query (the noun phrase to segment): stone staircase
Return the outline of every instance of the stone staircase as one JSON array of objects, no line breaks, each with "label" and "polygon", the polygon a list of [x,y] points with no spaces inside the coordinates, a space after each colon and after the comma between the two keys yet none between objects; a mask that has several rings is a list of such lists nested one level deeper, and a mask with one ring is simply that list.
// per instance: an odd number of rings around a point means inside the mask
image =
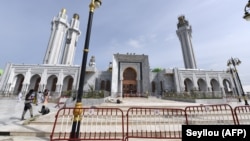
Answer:
[{"label": "stone staircase", "polygon": [[[58,109],[54,108],[50,108],[51,110],[50,114],[44,115],[36,115],[34,118],[25,120],[15,124],[15,123],[5,129],[7,133],[8,130],[10,135],[15,137],[18,138],[34,137],[33,140],[49,140],[49,138],[51,134],[55,120],[55,116],[58,110]],[[138,107],[159,108],[179,108],[183,109],[187,106],[192,105],[199,105],[196,103],[188,103],[171,101],[158,99],[154,97],[150,97],[152,98],[125,98],[121,100],[124,101],[120,104],[114,103],[103,103],[99,105],[95,105],[96,107],[101,108],[117,108],[121,109],[125,117],[126,114],[129,108],[134,107]],[[120,131],[116,133],[109,134],[112,136],[122,136]],[[116,126],[118,126],[114,124],[121,124],[121,122],[118,122],[114,123],[109,123],[111,128]],[[126,132],[126,123],[124,123],[124,129]],[[84,106],[85,108],[89,108],[90,106],[89,104],[88,106]],[[128,139],[133,141],[134,139]],[[126,122],[126,119],[123,120]],[[99,124],[99,126],[103,126],[101,125]],[[181,140],[177,140],[175,141],[179,141]]]}]

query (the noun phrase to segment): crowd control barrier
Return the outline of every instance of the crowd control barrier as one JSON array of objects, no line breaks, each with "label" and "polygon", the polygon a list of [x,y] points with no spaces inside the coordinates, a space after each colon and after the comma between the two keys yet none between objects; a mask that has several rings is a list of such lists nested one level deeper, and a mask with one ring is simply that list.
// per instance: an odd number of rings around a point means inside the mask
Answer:
[{"label": "crowd control barrier", "polygon": [[[240,106],[233,108],[227,104],[219,104],[217,105],[210,105],[188,106],[184,109],[170,108],[160,108],[138,107],[132,107],[128,109],[125,116],[121,109],[117,108],[99,108],[95,107],[85,108],[78,108],[82,110],[80,124],[79,136],[76,141],[88,140],[90,141],[97,140],[106,141],[110,140],[117,141],[127,141],[130,139],[150,139],[152,140],[161,139],[165,140],[170,139],[182,139],[182,125],[250,125],[250,106]],[[74,141],[74,139],[70,139],[71,130],[74,118],[73,114],[74,108],[64,107],[57,112],[50,139],[52,141]]]},{"label": "crowd control barrier", "polygon": [[[78,108],[82,110],[80,125],[79,138],[78,136],[77,141],[88,140],[94,140],[109,141],[107,140],[123,141],[124,137],[124,126],[123,111],[117,108],[98,108],[95,107],[91,108]],[[71,139],[70,140],[70,135],[74,118],[73,113],[74,108],[68,108],[66,107],[61,109],[57,112],[54,124],[50,138],[51,141],[75,141]]]},{"label": "crowd control barrier", "polygon": [[250,106],[237,106],[239,107],[235,107],[234,110],[235,115],[237,124],[242,125],[250,125]]},{"label": "crowd control barrier", "polygon": [[186,120],[187,125],[235,125],[236,123],[234,116],[232,107],[230,105],[226,104],[222,104],[220,105],[207,105],[193,106],[189,106],[185,108]]},{"label": "crowd control barrier", "polygon": [[125,139],[125,141],[128,141],[130,137],[131,138],[136,138],[155,139],[181,139],[181,129],[183,124],[187,124],[185,122],[185,114],[184,110],[180,109],[176,109],[156,108],[145,108],[133,107],[128,109],[126,116],[127,116],[127,124],[126,128],[127,128]]}]

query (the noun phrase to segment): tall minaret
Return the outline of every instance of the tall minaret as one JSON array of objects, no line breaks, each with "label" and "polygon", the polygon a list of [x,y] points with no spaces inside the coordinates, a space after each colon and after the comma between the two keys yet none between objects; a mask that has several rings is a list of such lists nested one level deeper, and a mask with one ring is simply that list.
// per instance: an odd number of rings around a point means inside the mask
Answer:
[{"label": "tall minaret", "polygon": [[192,45],[192,40],[191,42],[192,34],[192,29],[187,20],[185,20],[185,16],[181,16],[179,17],[178,18],[178,22],[177,26],[178,30],[176,32],[178,36],[181,43],[183,56],[185,67],[187,69],[197,69],[195,57]]},{"label": "tall minaret", "polygon": [[79,24],[80,24],[79,20],[79,16],[78,14],[74,14],[72,19],[71,22],[70,27],[67,32],[66,42],[64,48],[61,60],[61,64],[72,65],[73,65],[74,58],[76,49],[76,45],[77,45],[78,38],[80,35]]},{"label": "tall minaret", "polygon": [[57,17],[54,17],[53,21],[50,23],[52,24],[51,33],[48,45],[45,56],[43,62],[45,64],[58,64],[58,62],[61,56],[60,55],[62,46],[64,42],[66,33],[67,32],[68,24],[67,20],[66,9],[62,9],[59,13]]}]

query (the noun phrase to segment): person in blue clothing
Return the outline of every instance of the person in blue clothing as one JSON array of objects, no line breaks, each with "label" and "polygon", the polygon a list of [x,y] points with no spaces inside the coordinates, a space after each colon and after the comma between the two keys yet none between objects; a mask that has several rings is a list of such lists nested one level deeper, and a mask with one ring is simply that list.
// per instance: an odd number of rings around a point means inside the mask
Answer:
[{"label": "person in blue clothing", "polygon": [[24,117],[27,111],[28,109],[30,113],[30,117],[33,117],[33,111],[31,103],[33,102],[34,96],[32,95],[34,91],[32,88],[27,94],[26,93],[24,107],[22,115],[21,120],[24,120]]}]

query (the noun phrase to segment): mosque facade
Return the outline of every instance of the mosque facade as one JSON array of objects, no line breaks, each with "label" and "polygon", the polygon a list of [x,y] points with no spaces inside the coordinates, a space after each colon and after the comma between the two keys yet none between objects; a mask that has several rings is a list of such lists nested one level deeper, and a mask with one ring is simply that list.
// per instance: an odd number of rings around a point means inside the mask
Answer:
[{"label": "mosque facade", "polygon": [[[185,67],[184,69],[176,68],[169,69],[167,68],[157,72],[153,72],[149,66],[149,55],[140,54],[142,55],[132,53],[122,54],[118,53],[113,55],[113,59],[110,63],[108,69],[104,71],[98,71],[96,67],[94,55],[91,57],[86,68],[84,87],[83,86],[84,91],[88,91],[90,87],[97,91],[103,90],[109,92],[112,97],[121,96],[136,96],[159,95],[165,92],[184,93],[192,91],[199,91],[205,93],[218,93],[224,96],[231,95],[238,95],[240,88],[237,80],[234,79],[233,75],[225,71],[217,71],[196,69],[197,67],[191,39],[192,32],[192,28],[183,15],[178,18],[177,30],[176,33],[179,38],[182,50],[183,59]],[[52,95],[59,96],[66,92],[78,90],[78,85],[81,67],[73,64],[78,39],[81,33],[79,29],[79,14],[74,14],[70,22],[68,24],[66,9],[62,9],[57,16],[53,18],[50,38],[46,52],[44,57],[43,64],[21,64],[7,63],[3,73],[0,79],[0,94],[16,94],[19,92],[27,93],[29,89],[33,89],[36,91],[43,91],[48,88]]]}]

